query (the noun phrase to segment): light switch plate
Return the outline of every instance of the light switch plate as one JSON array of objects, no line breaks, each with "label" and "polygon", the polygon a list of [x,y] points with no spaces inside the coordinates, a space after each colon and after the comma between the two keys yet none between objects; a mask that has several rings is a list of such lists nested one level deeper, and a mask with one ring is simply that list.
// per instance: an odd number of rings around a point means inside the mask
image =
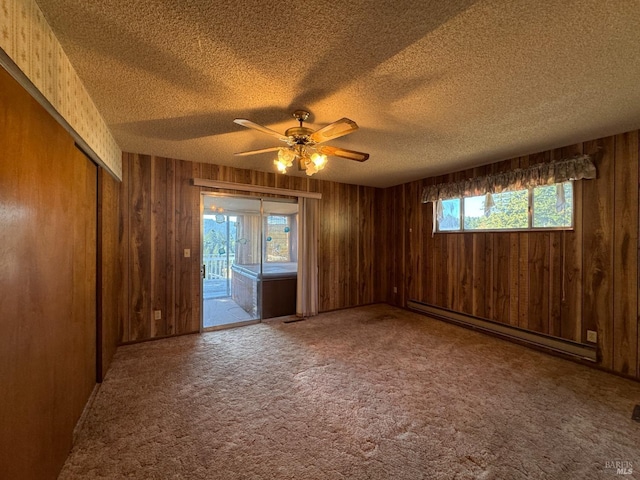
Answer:
[{"label": "light switch plate", "polygon": [[592,330],[587,330],[587,341],[593,343],[597,343],[597,332]]},{"label": "light switch plate", "polygon": [[154,313],[154,320],[161,320],[161,310],[155,310]]},{"label": "light switch plate", "polygon": [[190,258],[190,249],[184,249],[184,257],[186,258]]}]

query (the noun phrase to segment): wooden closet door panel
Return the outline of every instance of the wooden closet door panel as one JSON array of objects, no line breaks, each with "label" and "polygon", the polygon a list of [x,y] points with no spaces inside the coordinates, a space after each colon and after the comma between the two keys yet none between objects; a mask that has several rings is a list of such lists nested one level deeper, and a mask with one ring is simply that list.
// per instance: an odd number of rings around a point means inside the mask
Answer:
[{"label": "wooden closet door panel", "polygon": [[70,135],[7,73],[0,68],[0,253],[0,392],[0,478],[41,479],[56,478],[71,447],[73,429],[95,385],[96,263],[96,188],[97,168],[75,147]]}]

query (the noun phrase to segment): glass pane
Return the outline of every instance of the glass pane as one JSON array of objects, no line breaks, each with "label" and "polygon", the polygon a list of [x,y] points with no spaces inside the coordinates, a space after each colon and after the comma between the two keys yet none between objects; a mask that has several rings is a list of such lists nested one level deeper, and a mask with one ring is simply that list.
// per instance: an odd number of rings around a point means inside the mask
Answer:
[{"label": "glass pane", "polygon": [[457,231],[461,229],[460,220],[460,199],[442,200],[443,218],[438,223],[438,231]]},{"label": "glass pane", "polygon": [[293,203],[263,200],[263,222],[264,230],[263,239],[264,257],[265,261],[262,267],[261,289],[262,295],[262,315],[263,319],[295,314],[296,308],[298,242],[298,203]]},{"label": "glass pane", "polygon": [[469,230],[478,229],[479,222],[485,217],[484,207],[485,203],[486,195],[482,195],[480,196],[468,197],[464,198],[464,229]]},{"label": "glass pane", "polygon": [[218,298],[230,296],[230,266],[235,256],[235,249],[236,223],[236,217],[226,215],[221,213],[213,214],[206,212],[203,216],[202,256],[206,275],[204,286],[204,295],[208,298]]},{"label": "glass pane", "polygon": [[519,190],[493,194],[492,197],[494,205],[485,214],[485,209],[486,195],[465,198],[464,209],[465,213],[464,220],[464,230],[493,230],[516,229],[528,229],[528,190]]},{"label": "glass pane", "polygon": [[261,256],[261,229],[260,200],[235,197],[223,197],[205,195],[203,200],[202,237],[202,259],[204,271],[202,282],[202,328],[218,328],[223,326],[252,321],[260,318],[260,293],[257,280],[260,274]]},{"label": "glass pane", "polygon": [[573,194],[572,182],[564,182],[564,205],[558,197],[556,185],[537,187],[533,190],[533,228],[572,227]]},{"label": "glass pane", "polygon": [[265,231],[266,245],[266,262],[287,262],[291,261],[290,248],[289,238],[290,240],[291,222],[290,217],[285,215],[268,215],[266,218],[266,227]]}]

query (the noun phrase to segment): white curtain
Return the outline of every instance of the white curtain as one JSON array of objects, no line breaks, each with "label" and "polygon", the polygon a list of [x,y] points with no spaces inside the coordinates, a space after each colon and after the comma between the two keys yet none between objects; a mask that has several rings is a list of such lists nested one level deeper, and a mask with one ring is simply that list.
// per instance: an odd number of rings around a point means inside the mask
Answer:
[{"label": "white curtain", "polygon": [[318,260],[317,262],[319,221],[318,214],[318,200],[309,198],[299,197],[298,220],[298,257],[296,313],[297,317],[310,317],[318,314]]},{"label": "white curtain", "polygon": [[250,215],[237,215],[238,225],[236,251],[236,257],[235,261],[237,265],[257,264],[260,262],[261,230],[261,218],[259,214]]}]

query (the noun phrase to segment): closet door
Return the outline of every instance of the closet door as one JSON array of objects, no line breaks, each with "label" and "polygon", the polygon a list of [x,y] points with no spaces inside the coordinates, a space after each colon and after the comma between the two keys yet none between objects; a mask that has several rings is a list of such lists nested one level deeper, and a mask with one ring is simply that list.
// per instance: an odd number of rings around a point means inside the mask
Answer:
[{"label": "closet door", "polygon": [[0,230],[0,390],[0,478],[35,479],[56,478],[71,448],[73,430],[95,385],[96,375],[96,278],[97,168],[75,146],[71,137],[8,73],[0,68]]}]

